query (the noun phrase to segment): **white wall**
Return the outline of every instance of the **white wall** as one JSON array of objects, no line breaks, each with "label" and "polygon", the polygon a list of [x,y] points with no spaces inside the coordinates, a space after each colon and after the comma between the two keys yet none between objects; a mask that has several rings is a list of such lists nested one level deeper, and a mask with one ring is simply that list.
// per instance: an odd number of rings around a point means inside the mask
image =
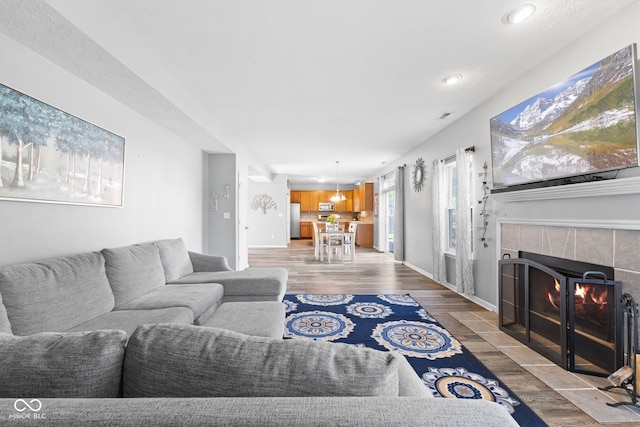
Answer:
[{"label": "white wall", "polygon": [[[287,177],[284,175],[275,175],[271,182],[262,183],[250,181],[249,186],[249,200],[248,223],[249,227],[248,236],[248,243],[249,247],[286,247],[288,243],[287,238],[287,213],[289,209],[288,198]],[[264,194],[272,198],[277,207],[274,209],[267,210],[266,214],[260,209],[254,210],[251,206],[253,200],[256,196]]]},{"label": "white wall", "polygon": [[202,154],[201,150],[170,133],[45,59],[0,34],[0,50],[2,57],[0,80],[3,84],[115,133],[125,138],[125,169],[124,202],[122,208],[113,208],[9,201],[0,201],[0,265],[22,262],[164,238],[183,237],[190,250],[202,250]]},{"label": "white wall", "polygon": [[[498,114],[609,55],[629,44],[640,42],[640,4],[635,4],[527,73],[501,92],[436,135],[424,142],[421,146],[389,165],[382,173],[387,172],[397,165],[406,163],[406,229],[406,253],[407,264],[428,274],[433,271],[431,241],[432,236],[431,217],[431,186],[432,160],[453,155],[458,147],[475,146],[473,177],[482,171],[481,166],[484,161],[491,165],[489,120]],[[497,301],[496,261],[499,254],[496,248],[496,218],[559,219],[568,222],[575,220],[637,220],[640,206],[640,194],[633,195],[590,197],[579,199],[534,201],[528,202],[502,202],[491,200],[488,205],[489,213],[489,248],[475,247],[475,270],[476,297],[493,306]],[[428,179],[424,190],[418,194],[411,188],[411,167],[420,156],[426,161]],[[621,172],[619,177],[640,176],[639,167]],[[481,197],[479,177],[476,181],[474,201]],[[476,210],[474,217],[474,231],[481,222]],[[474,242],[479,243],[477,231]]]},{"label": "white wall", "polygon": [[[205,253],[225,256],[231,268],[238,269],[238,241],[237,226],[238,222],[237,209],[236,154],[208,154],[207,159],[207,164],[205,172],[207,193],[205,207],[206,212],[205,233]],[[219,193],[217,197],[217,210],[213,210],[214,203],[211,195],[212,191]]]}]

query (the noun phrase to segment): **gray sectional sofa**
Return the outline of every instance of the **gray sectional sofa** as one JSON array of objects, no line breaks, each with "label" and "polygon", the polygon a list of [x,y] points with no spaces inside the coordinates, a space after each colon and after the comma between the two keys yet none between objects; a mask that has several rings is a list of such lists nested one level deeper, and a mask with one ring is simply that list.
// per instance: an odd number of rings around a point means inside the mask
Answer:
[{"label": "gray sectional sofa", "polygon": [[[284,315],[284,308],[280,303],[286,291],[287,270],[283,268],[250,268],[240,271],[232,271],[224,257],[188,252],[182,239],[169,239],[80,254],[38,262],[0,267],[0,295],[7,315],[3,317],[0,311],[0,331],[22,336],[42,332],[76,332],[103,329],[119,329],[131,334],[141,323],[174,323],[204,325],[223,321],[214,314],[221,304],[228,302],[259,302],[263,304],[242,304],[249,313],[254,307],[267,306],[270,312],[276,311],[280,320]],[[239,325],[243,332],[250,332],[251,325]],[[282,330],[281,324],[274,324],[279,335]]]},{"label": "gray sectional sofa", "polygon": [[512,426],[517,425],[502,406],[492,402],[434,398],[402,355],[344,344],[282,339],[284,306],[281,301],[286,289],[287,271],[280,268],[231,271],[224,258],[188,252],[180,239],[172,239],[0,268],[0,425],[121,426],[203,425],[308,426],[345,425],[473,425]]}]

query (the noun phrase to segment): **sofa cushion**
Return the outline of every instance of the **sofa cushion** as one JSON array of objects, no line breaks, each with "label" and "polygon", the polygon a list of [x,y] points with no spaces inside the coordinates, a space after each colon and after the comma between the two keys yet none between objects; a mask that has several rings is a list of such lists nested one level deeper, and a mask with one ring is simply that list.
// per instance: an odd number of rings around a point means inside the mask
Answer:
[{"label": "sofa cushion", "polygon": [[158,247],[161,260],[165,275],[165,280],[167,283],[194,272],[192,263],[185,245],[183,239],[179,238],[177,239],[170,239],[154,242],[154,245]]},{"label": "sofa cushion", "polygon": [[0,333],[0,397],[23,398],[31,397],[86,398],[101,398],[118,397],[120,393],[122,367],[127,337],[125,331],[111,330],[103,330],[86,333],[42,333],[24,337],[19,337]]},{"label": "sofa cushion", "polygon": [[74,327],[65,332],[76,332],[89,331],[101,329],[118,329],[123,330],[129,335],[133,333],[137,327],[144,324],[163,323],[192,324],[194,321],[193,312],[187,308],[181,307],[174,307],[172,308],[145,310],[120,310],[109,312]]},{"label": "sofa cushion", "polygon": [[165,278],[158,248],[149,243],[116,248],[103,249],[101,252],[105,259],[106,273],[115,298],[115,306],[118,307],[123,304],[149,292],[165,284]]},{"label": "sofa cushion", "polygon": [[163,286],[119,306],[116,310],[142,310],[175,307],[184,307],[189,309],[193,312],[194,318],[200,323],[206,321],[220,304],[222,300],[224,290],[221,284],[214,283],[203,284]]},{"label": "sofa cushion", "polygon": [[7,315],[6,308],[2,302],[2,297],[0,294],[0,333],[6,333],[10,334],[14,333],[12,331],[10,322]]},{"label": "sofa cushion", "polygon": [[224,302],[203,325],[204,326],[230,330],[248,335],[278,338],[282,338],[283,336],[286,307],[284,303],[276,301],[262,301],[258,302]]},{"label": "sofa cushion", "polygon": [[249,301],[253,297],[257,297],[253,300],[276,300],[281,301],[286,291],[288,275],[288,271],[284,268],[274,267],[253,267],[238,271],[196,272],[167,283],[174,284],[205,283],[215,282],[220,283],[224,286],[225,301],[233,300],[233,297],[243,297],[239,300]]},{"label": "sofa cushion", "polygon": [[72,256],[63,257],[41,262],[15,265],[0,268],[0,292],[10,320],[13,333],[17,335],[26,335],[49,331],[64,331],[78,324],[112,310],[114,306],[114,297],[105,273],[104,258],[98,253],[84,253]]},{"label": "sofa cushion", "polygon": [[140,326],[130,338],[125,356],[123,378],[123,397],[246,397],[305,396],[398,396],[398,360],[392,353],[342,344],[318,341],[288,340],[249,336],[222,329],[182,325],[161,324]]}]

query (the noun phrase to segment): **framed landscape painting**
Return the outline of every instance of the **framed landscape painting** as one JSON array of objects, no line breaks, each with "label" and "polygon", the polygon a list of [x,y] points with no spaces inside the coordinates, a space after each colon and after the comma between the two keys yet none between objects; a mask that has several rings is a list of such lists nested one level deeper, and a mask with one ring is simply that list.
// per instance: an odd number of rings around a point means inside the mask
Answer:
[{"label": "framed landscape painting", "polygon": [[121,207],[123,202],[124,158],[125,146],[124,138],[10,88],[0,84],[0,200],[91,205],[96,206]]}]

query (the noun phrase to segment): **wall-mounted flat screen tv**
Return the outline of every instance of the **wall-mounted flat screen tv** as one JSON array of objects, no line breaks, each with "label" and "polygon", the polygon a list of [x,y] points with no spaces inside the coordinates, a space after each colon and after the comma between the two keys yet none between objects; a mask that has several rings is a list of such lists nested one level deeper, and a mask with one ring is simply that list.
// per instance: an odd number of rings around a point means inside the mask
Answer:
[{"label": "wall-mounted flat screen tv", "polygon": [[576,182],[566,178],[581,176],[590,177],[602,172],[638,166],[638,130],[637,126],[635,69],[636,63],[636,45],[632,44],[533,97],[491,119],[490,124],[492,159],[493,187],[495,191],[535,187],[535,183],[542,186]]}]

